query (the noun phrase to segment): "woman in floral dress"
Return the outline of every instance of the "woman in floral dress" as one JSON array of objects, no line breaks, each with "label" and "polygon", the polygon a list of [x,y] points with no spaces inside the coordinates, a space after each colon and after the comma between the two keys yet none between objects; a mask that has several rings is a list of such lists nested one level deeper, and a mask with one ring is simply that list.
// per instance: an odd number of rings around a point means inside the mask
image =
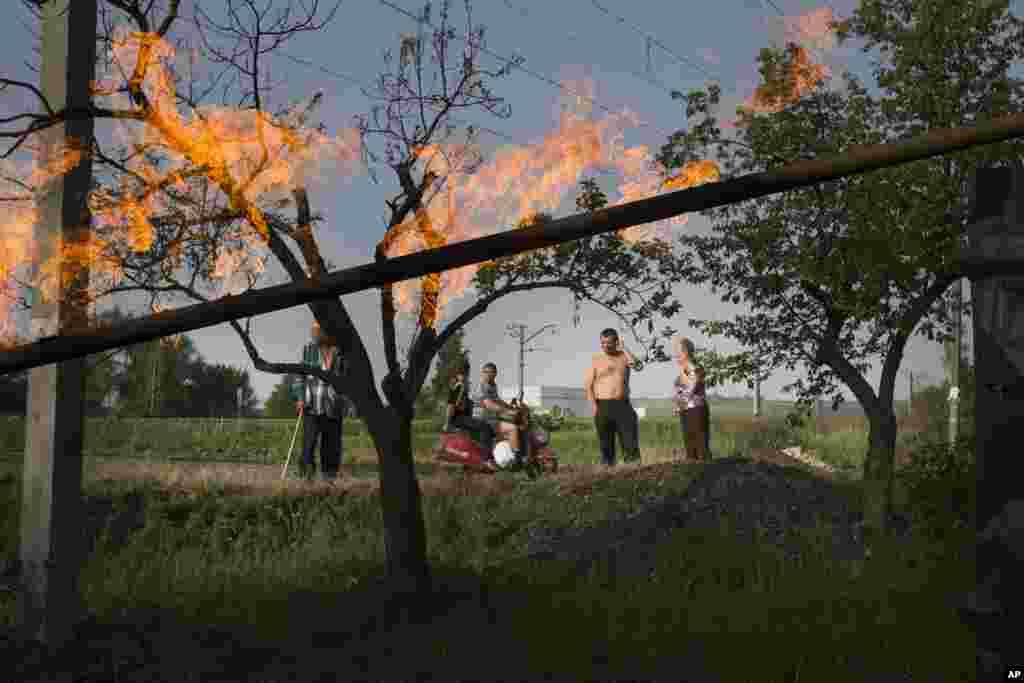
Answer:
[{"label": "woman in floral dress", "polygon": [[705,391],[704,371],[691,360],[694,354],[694,345],[687,337],[678,338],[674,346],[679,372],[674,381],[673,413],[680,416],[680,424],[684,439],[687,459],[694,461],[705,461],[711,458],[709,443],[710,431],[710,414]]}]

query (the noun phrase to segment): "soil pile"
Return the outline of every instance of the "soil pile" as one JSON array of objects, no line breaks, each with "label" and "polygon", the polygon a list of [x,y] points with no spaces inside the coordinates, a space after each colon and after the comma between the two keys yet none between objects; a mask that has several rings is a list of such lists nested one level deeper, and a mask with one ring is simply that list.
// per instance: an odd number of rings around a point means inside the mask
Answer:
[{"label": "soil pile", "polygon": [[[813,477],[793,472],[793,467],[808,472],[803,462],[783,452],[764,449],[754,454],[752,459],[732,457],[717,459],[708,464],[683,494],[650,497],[634,510],[599,526],[587,529],[539,528],[532,532],[525,559],[575,559],[581,572],[600,558],[613,563],[617,574],[643,575],[653,570],[655,548],[665,536],[678,529],[717,529],[726,514],[738,539],[751,542],[756,536],[781,548],[793,558],[801,551],[786,538],[786,528],[815,528],[821,521],[832,526],[831,553],[837,559],[863,559],[862,513],[851,505],[849,496],[834,483],[831,473],[819,470]],[[894,518],[891,523],[897,536],[909,533],[909,527],[904,518]]]}]

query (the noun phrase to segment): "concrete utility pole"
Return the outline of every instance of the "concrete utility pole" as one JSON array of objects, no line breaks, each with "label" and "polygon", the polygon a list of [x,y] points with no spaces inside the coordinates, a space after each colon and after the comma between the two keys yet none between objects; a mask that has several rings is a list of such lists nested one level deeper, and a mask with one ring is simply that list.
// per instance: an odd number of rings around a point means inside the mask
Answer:
[{"label": "concrete utility pole", "polygon": [[947,342],[946,356],[947,364],[947,374],[950,390],[948,398],[949,410],[949,444],[955,444],[959,433],[959,398],[960,390],[959,383],[961,359],[962,323],[963,279],[959,279],[953,286],[953,299],[951,303],[951,313],[954,325],[953,339]]},{"label": "concrete utility pole", "polygon": [[512,337],[519,340],[519,388],[518,397],[521,404],[524,396],[524,383],[525,353],[537,350],[536,348],[526,348],[526,344],[541,334],[547,329],[556,327],[556,323],[548,323],[540,328],[527,338],[526,333],[526,326],[523,324],[510,324],[506,326]]},{"label": "concrete utility pole", "polygon": [[760,380],[760,374],[755,375],[754,384],[753,416],[756,417],[760,417],[762,412],[761,405]]},{"label": "concrete utility pole", "polygon": [[914,375],[913,371],[909,371],[909,388],[908,411],[908,415],[913,413],[914,382]]},{"label": "concrete utility pole", "polygon": [[154,346],[153,357],[151,364],[152,368],[151,383],[151,394],[148,413],[150,417],[156,416],[156,397],[159,375],[158,376],[161,352],[161,345],[158,341]]},{"label": "concrete utility pole", "polygon": [[[25,636],[56,648],[69,641],[82,611],[77,582],[82,557],[80,506],[82,471],[84,357],[32,368],[29,376],[21,526],[21,590],[19,596],[19,621]],[[88,107],[94,74],[97,13],[96,0],[52,0],[41,5],[42,21],[41,90],[53,109]],[[66,174],[47,181],[37,199],[39,217],[35,227],[35,240],[40,249],[40,261],[60,256],[59,245],[89,239],[89,217],[87,199],[91,181],[90,152],[94,126],[91,118],[79,118],[51,127],[39,134],[46,155],[59,154],[65,143],[75,142],[83,152],[82,160]],[[88,312],[83,290],[88,284],[88,270],[69,272],[67,263],[60,264],[56,299],[46,298],[39,288],[32,291],[31,325],[34,339],[53,336],[84,324]],[[64,294],[58,284],[66,276],[74,283]]]}]

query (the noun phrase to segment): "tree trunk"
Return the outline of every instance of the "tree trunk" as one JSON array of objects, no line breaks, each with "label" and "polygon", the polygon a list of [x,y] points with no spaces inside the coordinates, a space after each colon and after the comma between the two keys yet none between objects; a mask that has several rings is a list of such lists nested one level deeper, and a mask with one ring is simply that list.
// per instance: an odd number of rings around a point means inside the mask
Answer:
[{"label": "tree trunk", "polygon": [[386,407],[367,421],[379,458],[381,502],[383,517],[388,581],[395,597],[402,602],[411,602],[419,595],[424,595],[431,590],[431,575],[426,556],[426,535],[419,488],[414,469],[412,446],[412,423],[410,417],[404,418],[392,407]]},{"label": "tree trunk", "polygon": [[882,408],[868,413],[869,427],[869,443],[867,456],[864,463],[863,488],[865,538],[885,535],[888,531],[892,502],[896,435],[897,431],[896,419],[890,403],[889,409]]}]

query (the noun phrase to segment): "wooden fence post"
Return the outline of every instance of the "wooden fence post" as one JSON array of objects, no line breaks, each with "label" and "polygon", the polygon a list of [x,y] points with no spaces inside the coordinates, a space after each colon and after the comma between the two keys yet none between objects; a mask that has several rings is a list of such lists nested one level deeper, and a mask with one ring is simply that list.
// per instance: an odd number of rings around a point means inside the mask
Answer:
[{"label": "wooden fence post", "polygon": [[[81,611],[77,582],[82,558],[82,528],[79,514],[82,464],[84,358],[32,368],[29,375],[21,527],[21,586],[18,615],[24,635],[56,648],[69,641]],[[72,286],[65,291],[57,279],[55,296],[47,296],[43,288],[34,289],[31,315],[32,333],[35,339],[59,334],[61,330],[80,325],[87,311],[83,295],[89,273],[61,258],[60,246],[88,238],[89,222],[87,199],[91,177],[90,153],[94,122],[88,117],[65,121],[38,134],[45,155],[59,154],[66,144],[81,144],[82,158],[68,173],[50,179],[40,191],[35,239],[40,252],[36,267],[46,258],[61,259],[55,276],[71,278]],[[97,11],[96,0],[52,0],[41,6],[43,39],[41,89],[53,109],[88,106],[94,73]]]}]

